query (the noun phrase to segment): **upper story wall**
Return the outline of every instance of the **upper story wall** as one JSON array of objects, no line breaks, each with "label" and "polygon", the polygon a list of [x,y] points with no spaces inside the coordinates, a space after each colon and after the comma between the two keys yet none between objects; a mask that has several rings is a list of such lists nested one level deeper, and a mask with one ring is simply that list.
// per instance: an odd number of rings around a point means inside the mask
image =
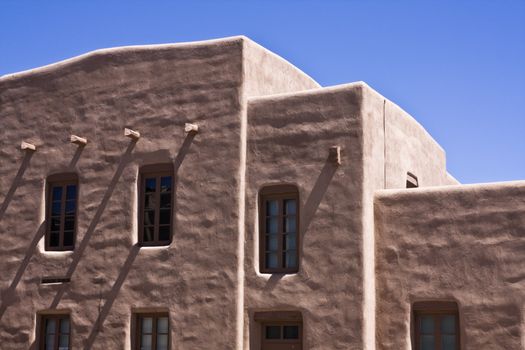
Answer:
[{"label": "upper story wall", "polygon": [[244,45],[243,54],[245,65],[244,70],[245,92],[245,97],[252,97],[312,89],[319,88],[320,85],[303,72],[281,57],[263,47],[251,40],[244,38]]},{"label": "upper story wall", "polygon": [[[436,186],[458,184],[456,180],[448,175],[446,168],[446,158],[444,150],[416,120],[405,111],[370,88],[367,88],[364,97],[364,103],[363,112],[366,117],[364,124],[366,134],[374,135],[370,140],[370,148],[383,147],[382,154],[378,149],[374,158],[369,158],[373,161],[382,163],[383,183],[384,188],[406,188],[407,171],[417,176],[420,187]],[[381,171],[379,166],[376,172]],[[377,174],[371,176],[381,176]]]},{"label": "upper story wall", "polygon": [[[73,348],[127,348],[132,308],[159,308],[170,310],[173,348],[208,348],[209,338],[217,340],[213,348],[228,348],[235,340],[235,323],[224,324],[224,319],[236,319],[236,301],[235,291],[237,262],[238,200],[243,75],[242,39],[234,38],[200,43],[121,48],[97,51],[69,61],[0,79],[0,143],[0,188],[2,208],[0,235],[3,241],[0,286],[2,293],[0,312],[0,341],[7,348],[28,348],[34,340],[36,312],[49,309],[70,309],[73,328]],[[140,165],[171,162],[176,176],[174,209],[173,242],[169,247],[137,248],[137,178]],[[57,253],[45,252],[43,246],[45,179],[49,174],[76,171],[79,177],[79,194],[76,243],[74,252]],[[42,276],[71,276],[71,283],[60,285],[40,285]],[[28,159],[19,149],[22,139],[36,144],[38,150]],[[82,149],[68,142],[71,133],[88,138],[88,145]],[[135,144],[123,135],[124,126],[141,132],[141,138]],[[194,138],[184,133],[184,122],[198,123],[200,131]],[[95,324],[98,319],[116,331],[98,332],[109,328]],[[208,338],[187,336],[205,333]],[[195,315],[208,320],[204,325]]]},{"label": "upper story wall", "polygon": [[[286,94],[250,99],[248,107],[248,130],[246,186],[245,301],[249,316],[245,321],[250,339],[246,338],[245,348],[258,349],[259,328],[253,318],[253,313],[257,311],[280,310],[302,311],[304,332],[304,347],[311,349],[333,348],[362,349],[362,278],[361,199],[362,179],[361,88],[357,83],[335,87],[312,90],[295,94]],[[299,192],[299,272],[292,274],[282,275],[261,274],[259,263],[259,237],[258,194],[264,186],[287,184],[296,185]],[[337,166],[328,159],[330,146],[341,146],[341,165]]]},{"label": "upper story wall", "polygon": [[417,301],[456,301],[459,306],[459,317],[462,349],[521,349],[525,344],[525,273],[525,182],[503,183],[445,187],[430,189],[418,189],[407,191],[382,191],[377,194],[375,204],[376,224],[377,276],[377,341],[378,349],[410,349],[411,319],[411,305]]}]

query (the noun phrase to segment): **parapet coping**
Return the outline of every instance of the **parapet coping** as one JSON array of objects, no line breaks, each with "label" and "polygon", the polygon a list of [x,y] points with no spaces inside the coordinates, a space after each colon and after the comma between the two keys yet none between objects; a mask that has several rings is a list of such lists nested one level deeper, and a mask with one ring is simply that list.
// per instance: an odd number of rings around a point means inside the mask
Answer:
[{"label": "parapet coping", "polygon": [[52,72],[80,62],[91,57],[121,53],[130,53],[140,51],[152,51],[169,49],[198,47],[237,42],[248,42],[252,44],[257,48],[264,51],[272,56],[276,59],[281,61],[309,79],[318,86],[321,86],[315,80],[303,71],[287,60],[247,37],[243,35],[195,41],[159,44],[135,45],[129,45],[98,49],[76,56],[31,69],[10,73],[0,76],[0,83],[23,78],[33,75]]},{"label": "parapet coping", "polygon": [[516,188],[525,189],[525,180],[514,180],[516,181],[493,182],[469,184],[460,184],[437,186],[422,187],[407,189],[381,189],[376,191],[374,195],[376,200],[380,200],[383,198],[393,199],[412,196],[422,196],[430,194],[449,193],[456,193],[469,192],[474,193],[476,192],[487,191],[510,190]]}]

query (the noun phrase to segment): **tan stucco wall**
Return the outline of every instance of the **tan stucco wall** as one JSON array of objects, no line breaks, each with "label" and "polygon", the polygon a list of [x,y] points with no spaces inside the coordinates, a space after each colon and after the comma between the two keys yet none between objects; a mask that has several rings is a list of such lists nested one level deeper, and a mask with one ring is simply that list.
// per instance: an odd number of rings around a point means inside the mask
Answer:
[{"label": "tan stucco wall", "polygon": [[[244,73],[246,59],[259,56],[244,47],[247,38],[237,37],[199,43],[135,47],[101,50],[57,64],[0,78],[0,160],[0,202],[2,206],[0,233],[3,243],[0,248],[1,268],[0,342],[2,349],[19,349],[34,346],[36,313],[50,309],[69,310],[72,317],[73,347],[100,349],[129,348],[131,312],[138,309],[162,308],[170,311],[172,349],[235,349],[237,333],[236,322],[237,307],[239,218],[242,158],[242,140],[245,102]],[[163,248],[137,248],[136,217],[137,174],[140,165],[173,161],[177,177],[173,244]],[[79,217],[75,251],[66,253],[43,252],[44,188],[47,175],[75,170],[79,175]],[[257,79],[255,91],[280,92],[296,88],[317,87],[309,77],[296,73],[297,83],[290,79],[285,83],[256,78],[273,70],[271,59],[267,59],[249,79]],[[40,277],[71,275],[71,284],[41,286]],[[28,159],[19,149],[22,139],[36,144],[38,150]],[[138,130],[143,135],[136,145],[122,135],[125,126]],[[70,133],[88,138],[88,144],[82,151],[68,141]],[[199,124],[199,134],[192,139],[183,132],[185,121]],[[287,71],[284,62],[274,55],[280,70]]]},{"label": "tan stucco wall", "polygon": [[467,350],[490,349],[524,349],[525,313],[525,181],[495,184],[442,187],[404,191],[383,191],[378,193],[375,200],[377,264],[377,349],[410,349],[410,328],[411,306],[415,301],[428,300],[457,301],[459,308],[462,348]]},{"label": "tan stucco wall", "polygon": [[[304,349],[362,349],[362,241],[361,237],[362,143],[360,110],[361,106],[361,90],[359,85],[351,85],[334,87],[291,95],[281,95],[249,100],[248,113],[248,125],[247,188],[245,263],[246,282],[245,286],[246,326],[251,336],[246,338],[245,348],[258,349],[257,334],[259,327],[253,319],[253,312],[272,310],[295,310],[303,312]],[[257,195],[261,187],[273,184],[295,184],[299,190],[300,212],[300,267],[298,274],[286,275],[260,274],[258,256]],[[342,147],[342,164],[338,167],[327,161],[329,146],[338,145]]]}]

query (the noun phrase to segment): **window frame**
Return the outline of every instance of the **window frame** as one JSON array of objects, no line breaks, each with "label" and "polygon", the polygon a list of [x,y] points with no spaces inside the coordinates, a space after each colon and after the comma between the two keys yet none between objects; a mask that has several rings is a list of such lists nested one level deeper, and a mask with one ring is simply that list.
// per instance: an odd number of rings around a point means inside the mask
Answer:
[{"label": "window frame", "polygon": [[[73,251],[75,248],[78,224],[79,194],[79,176],[75,173],[66,173],[62,174],[57,174],[49,176],[46,181],[46,185],[47,189],[46,194],[46,223],[45,246],[45,251]],[[74,223],[72,245],[64,245],[66,199],[67,185],[75,185],[76,187]],[[61,204],[59,238],[59,246],[50,246],[51,232],[51,222],[53,199],[53,188],[62,187],[62,195],[60,203]]]},{"label": "window frame", "polygon": [[433,301],[431,302],[416,302],[413,306],[413,318],[414,322],[413,333],[413,346],[415,350],[421,350],[420,341],[421,334],[420,327],[420,318],[423,316],[432,316],[434,321],[434,345],[436,349],[441,349],[442,334],[440,325],[442,316],[455,316],[455,341],[456,350],[460,350],[461,346],[460,323],[458,306],[456,302],[451,302]]},{"label": "window frame", "polygon": [[171,349],[171,324],[169,314],[168,312],[140,312],[135,314],[135,325],[134,340],[135,344],[134,349],[139,350],[141,349],[142,331],[142,318],[152,317],[152,334],[151,332],[152,340],[152,350],[156,350],[157,344],[157,335],[158,337],[157,328],[157,322],[159,318],[164,317],[168,318],[168,330],[167,334],[168,338],[168,349]]},{"label": "window frame", "polygon": [[[294,185],[274,185],[262,188],[259,192],[259,269],[261,273],[279,274],[292,274],[299,272],[300,258],[300,199],[298,187]],[[283,267],[283,239],[284,235],[283,220],[284,216],[283,211],[283,202],[288,199],[294,199],[296,202],[296,212],[295,216],[296,232],[296,266],[292,268]],[[266,207],[266,200],[278,200],[279,221],[278,226],[278,249],[277,251],[279,268],[270,268],[266,267]]]},{"label": "window frame", "polygon": [[47,333],[46,332],[46,321],[49,320],[54,319],[58,321],[55,326],[56,328],[53,350],[60,350],[59,342],[60,336],[62,333],[60,333],[60,328],[62,320],[68,319],[69,323],[69,333],[63,333],[68,334],[68,349],[71,349],[72,335],[72,322],[70,314],[41,314],[39,317],[40,326],[39,346],[39,350],[45,350],[46,348]]},{"label": "window frame", "polygon": [[[163,164],[159,164],[142,166],[139,171],[139,179],[138,183],[139,189],[138,233],[138,246],[169,246],[172,242],[173,238],[174,220],[174,204],[175,190],[174,167],[172,163],[167,163]],[[160,177],[171,176],[171,191],[170,214],[169,240],[162,241],[158,240],[160,223]],[[146,178],[150,178],[155,176],[156,182],[156,189],[155,193],[156,203],[154,211],[155,213],[155,222],[153,231],[154,239],[151,241],[144,241],[144,221],[145,199],[145,184]]]}]

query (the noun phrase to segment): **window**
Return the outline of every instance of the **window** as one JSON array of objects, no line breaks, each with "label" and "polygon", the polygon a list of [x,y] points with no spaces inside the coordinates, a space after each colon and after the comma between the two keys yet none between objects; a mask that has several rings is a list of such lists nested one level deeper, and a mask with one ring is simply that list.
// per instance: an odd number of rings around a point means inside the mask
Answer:
[{"label": "window", "polygon": [[70,350],[70,320],[69,315],[43,315],[41,318],[41,325],[40,350]]},{"label": "window", "polygon": [[166,164],[164,165],[146,166],[141,169],[140,186],[139,236],[139,243],[144,246],[149,246],[168,245],[171,243],[173,220],[173,215],[172,211],[173,203],[173,164]]},{"label": "window", "polygon": [[460,350],[459,333],[459,324],[457,304],[454,302],[422,302],[414,304],[415,336],[415,350]]},{"label": "window", "polygon": [[419,187],[418,182],[418,177],[413,174],[409,172],[407,172],[406,188],[415,188]]},{"label": "window", "polygon": [[259,214],[260,228],[260,262],[261,272],[270,273],[293,273],[298,271],[298,253],[299,209],[298,192],[295,186],[284,185],[265,188],[261,192],[260,210]]},{"label": "window", "polygon": [[141,314],[137,315],[137,322],[136,331],[137,329],[136,346],[137,350],[169,350],[169,319],[167,313],[156,313],[154,314]]},{"label": "window", "polygon": [[75,240],[78,194],[78,177],[74,174],[63,174],[48,177],[48,188],[46,216],[47,222],[47,228],[45,241],[46,250],[53,251],[58,251],[73,250]]},{"label": "window", "polygon": [[286,350],[302,350],[302,317],[300,312],[292,311],[269,311],[267,312],[256,312],[254,315],[254,320],[260,323],[261,329],[261,350],[267,350],[277,349]]}]

